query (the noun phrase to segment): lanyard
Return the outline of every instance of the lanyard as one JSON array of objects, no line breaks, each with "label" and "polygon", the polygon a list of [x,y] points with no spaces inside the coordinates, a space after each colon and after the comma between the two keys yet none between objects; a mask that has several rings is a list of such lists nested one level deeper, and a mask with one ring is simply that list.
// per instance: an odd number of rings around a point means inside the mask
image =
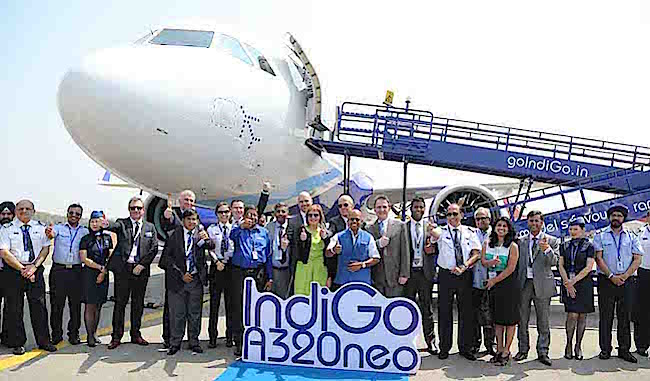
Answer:
[{"label": "lanyard", "polygon": [[100,252],[100,255],[103,255],[103,249],[104,251],[103,243],[104,239],[103,235],[99,235],[97,238],[96,243],[98,248]]},{"label": "lanyard", "polygon": [[570,250],[570,255],[569,260],[570,262],[569,267],[570,271],[575,271],[575,263],[576,257],[580,247],[580,245],[582,241],[580,240],[573,240],[571,241]]},{"label": "lanyard", "polygon": [[419,252],[424,236],[423,232],[419,232],[418,225],[419,224],[421,229],[422,228],[422,224],[419,220],[414,226],[415,230],[416,233],[414,237],[415,239],[415,250]]},{"label": "lanyard", "polygon": [[68,224],[67,228],[68,226],[69,233],[72,237],[70,243],[70,247],[69,252],[72,253],[73,243],[81,227],[77,226],[74,236],[72,236],[72,231],[71,227]]},{"label": "lanyard", "polygon": [[620,233],[619,238],[618,245],[616,242],[615,236],[613,232],[611,230],[610,233],[615,244],[617,248],[617,259],[620,264],[621,260],[621,255],[620,250],[623,234],[623,232]]}]

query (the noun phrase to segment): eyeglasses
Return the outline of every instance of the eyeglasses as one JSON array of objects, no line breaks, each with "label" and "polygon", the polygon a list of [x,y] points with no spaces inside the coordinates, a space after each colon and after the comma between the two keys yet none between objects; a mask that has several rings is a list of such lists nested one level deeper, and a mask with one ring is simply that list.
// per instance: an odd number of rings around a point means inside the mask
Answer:
[{"label": "eyeglasses", "polygon": [[320,218],[320,214],[308,214],[308,217],[311,217]]},{"label": "eyeglasses", "polygon": [[349,221],[356,221],[358,222],[362,220],[359,218],[349,218]]},{"label": "eyeglasses", "polygon": [[449,212],[445,215],[450,216],[454,216],[454,217],[459,215],[461,213],[455,212]]},{"label": "eyeglasses", "polygon": [[344,203],[342,204],[338,204],[338,206],[339,208],[346,207],[346,208],[350,206],[350,204],[348,203]]},{"label": "eyeglasses", "polygon": [[130,206],[129,209],[130,211],[134,211],[141,210],[144,208],[141,206]]},{"label": "eyeglasses", "polygon": [[488,220],[491,218],[487,217],[477,217],[476,220],[479,221],[484,220]]},{"label": "eyeglasses", "polygon": [[230,212],[229,210],[220,210],[222,211],[217,211],[218,214],[226,214]]},{"label": "eyeglasses", "polygon": [[74,216],[81,217],[82,215],[82,213],[80,213],[71,211],[69,212],[68,213],[69,216]]}]

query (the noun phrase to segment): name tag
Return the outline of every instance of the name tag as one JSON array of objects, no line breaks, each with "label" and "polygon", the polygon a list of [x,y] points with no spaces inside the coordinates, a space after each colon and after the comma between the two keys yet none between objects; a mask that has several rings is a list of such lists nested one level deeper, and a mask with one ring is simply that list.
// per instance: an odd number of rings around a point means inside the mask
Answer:
[{"label": "name tag", "polygon": [[532,267],[528,267],[527,270],[527,278],[532,279],[533,277],[533,271]]},{"label": "name tag", "polygon": [[617,264],[617,270],[622,272],[626,271],[626,267],[624,265],[623,261],[618,261]]},{"label": "name tag", "polygon": [[252,254],[252,259],[254,260],[258,260],[258,255],[256,251],[253,251]]},{"label": "name tag", "polygon": [[416,256],[413,261],[413,267],[422,267],[422,258],[417,258]]},{"label": "name tag", "polygon": [[145,236],[146,238],[150,238],[153,237],[153,232],[145,232]]}]

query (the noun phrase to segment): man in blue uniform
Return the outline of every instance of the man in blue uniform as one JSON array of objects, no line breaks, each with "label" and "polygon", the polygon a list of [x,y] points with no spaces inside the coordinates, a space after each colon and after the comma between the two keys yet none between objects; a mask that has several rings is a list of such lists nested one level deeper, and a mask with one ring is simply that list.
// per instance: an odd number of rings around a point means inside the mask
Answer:
[{"label": "man in blue uniform", "polygon": [[637,236],[623,228],[623,224],[629,212],[626,206],[619,204],[615,204],[608,209],[607,213],[611,225],[596,235],[593,241],[598,269],[598,300],[600,320],[599,325],[599,338],[601,351],[599,355],[599,359],[610,359],[612,347],[611,340],[612,327],[615,311],[617,318],[617,325],[618,357],[628,362],[636,363],[637,359],[630,353],[631,341],[630,322],[636,299],[637,277],[637,270],[641,263],[643,253]]},{"label": "man in blue uniform", "polygon": [[273,272],[271,250],[271,244],[267,230],[257,225],[258,219],[258,212],[255,206],[250,205],[245,207],[243,217],[239,225],[233,225],[230,237],[235,246],[231,262],[232,269],[231,276],[233,287],[232,291],[233,327],[233,333],[235,344],[235,356],[241,357],[243,333],[243,311],[242,296],[245,277],[251,277],[255,279],[258,290],[270,291],[273,283]]}]

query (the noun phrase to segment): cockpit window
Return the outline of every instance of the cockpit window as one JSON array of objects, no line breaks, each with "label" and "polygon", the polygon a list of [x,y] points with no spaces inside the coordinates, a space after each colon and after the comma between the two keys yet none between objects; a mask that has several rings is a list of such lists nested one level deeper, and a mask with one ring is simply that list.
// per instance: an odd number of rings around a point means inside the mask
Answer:
[{"label": "cockpit window", "polygon": [[181,29],[163,29],[159,34],[150,41],[151,44],[162,45],[170,45],[208,48],[211,44],[215,32],[209,31],[187,30]]},{"label": "cockpit window", "polygon": [[152,30],[145,35],[134,42],[134,44],[139,45],[145,43],[154,33]]},{"label": "cockpit window", "polygon": [[223,34],[219,34],[216,38],[214,45],[217,49],[223,50],[229,53],[233,56],[250,65],[254,65],[246,52],[238,41],[232,37]]},{"label": "cockpit window", "polygon": [[275,74],[268,61],[263,55],[260,51],[249,45],[245,43],[244,44],[249,51],[253,56],[253,57],[259,64],[260,68],[270,74],[275,76]]}]

